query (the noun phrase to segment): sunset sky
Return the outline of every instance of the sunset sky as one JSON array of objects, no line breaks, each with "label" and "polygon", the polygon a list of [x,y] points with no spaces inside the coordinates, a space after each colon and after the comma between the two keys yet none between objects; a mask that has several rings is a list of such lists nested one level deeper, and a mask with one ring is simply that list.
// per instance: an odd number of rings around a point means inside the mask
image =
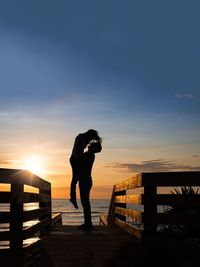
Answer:
[{"label": "sunset sky", "polygon": [[103,139],[103,148],[101,153],[97,154],[93,171],[94,186],[92,192],[92,198],[110,198],[113,184],[130,177],[136,172],[159,171],[200,170],[200,26],[200,0],[170,0],[166,1],[150,0],[45,0],[0,0],[0,168],[27,168],[52,183],[53,197],[69,198],[69,185],[71,178],[69,159],[75,136],[92,128],[98,130]]}]

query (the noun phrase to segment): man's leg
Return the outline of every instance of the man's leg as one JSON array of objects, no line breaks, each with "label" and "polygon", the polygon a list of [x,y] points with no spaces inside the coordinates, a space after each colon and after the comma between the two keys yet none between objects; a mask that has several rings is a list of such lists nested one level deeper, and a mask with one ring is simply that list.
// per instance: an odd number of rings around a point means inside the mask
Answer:
[{"label": "man's leg", "polygon": [[83,207],[84,217],[84,224],[86,229],[84,230],[91,230],[92,228],[91,211],[90,201],[89,196],[90,198],[90,192],[92,185],[92,181],[86,182],[88,183],[83,183],[79,181],[79,185],[80,193],[81,203]]}]

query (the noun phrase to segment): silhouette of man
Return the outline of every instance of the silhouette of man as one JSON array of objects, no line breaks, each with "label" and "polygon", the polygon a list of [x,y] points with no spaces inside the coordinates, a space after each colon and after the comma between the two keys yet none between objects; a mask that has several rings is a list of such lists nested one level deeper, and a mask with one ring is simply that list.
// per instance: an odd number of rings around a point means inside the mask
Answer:
[{"label": "silhouette of man", "polygon": [[92,142],[88,147],[88,151],[84,153],[82,163],[81,169],[82,173],[79,180],[79,186],[81,203],[83,207],[84,219],[84,224],[82,224],[79,228],[85,231],[90,231],[93,229],[91,217],[90,193],[90,191],[92,187],[92,169],[95,158],[95,153],[99,153],[102,149],[101,142],[97,141],[99,142]]}]

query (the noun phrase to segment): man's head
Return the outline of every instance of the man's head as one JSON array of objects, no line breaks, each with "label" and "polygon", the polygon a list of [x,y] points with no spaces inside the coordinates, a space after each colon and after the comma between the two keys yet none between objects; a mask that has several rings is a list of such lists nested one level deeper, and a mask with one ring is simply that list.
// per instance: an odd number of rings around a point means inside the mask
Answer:
[{"label": "man's head", "polygon": [[91,142],[89,146],[88,147],[88,151],[93,153],[97,153],[101,152],[102,148],[101,143],[99,142]]}]

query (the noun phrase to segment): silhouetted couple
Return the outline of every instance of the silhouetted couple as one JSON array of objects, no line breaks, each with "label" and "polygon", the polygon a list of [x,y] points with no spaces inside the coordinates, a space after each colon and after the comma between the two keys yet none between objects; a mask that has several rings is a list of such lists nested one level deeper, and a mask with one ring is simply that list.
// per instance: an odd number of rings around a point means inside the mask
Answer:
[{"label": "silhouetted couple", "polygon": [[[70,200],[76,209],[78,208],[76,197],[76,185],[79,181],[80,200],[83,207],[84,217],[84,223],[79,228],[86,231],[89,231],[93,229],[91,217],[90,195],[90,191],[92,187],[92,176],[91,178],[92,169],[95,158],[95,153],[101,152],[102,148],[101,144],[102,140],[99,136],[96,130],[91,129],[84,133],[80,133],[75,139],[75,140],[70,159],[70,163],[72,168],[72,179],[70,189]],[[88,148],[86,152],[83,151]]]}]

